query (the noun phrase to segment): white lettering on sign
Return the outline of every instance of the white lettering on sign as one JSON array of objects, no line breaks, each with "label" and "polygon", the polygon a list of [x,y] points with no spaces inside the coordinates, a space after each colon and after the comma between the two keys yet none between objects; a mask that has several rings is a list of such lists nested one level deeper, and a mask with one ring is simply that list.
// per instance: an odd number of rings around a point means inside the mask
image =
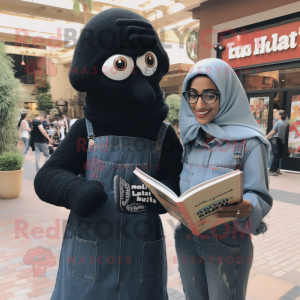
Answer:
[{"label": "white lettering on sign", "polygon": [[[268,41],[266,36],[259,37],[254,39],[254,48],[253,55],[259,55],[279,51],[288,50],[289,48],[293,49],[297,47],[296,38],[298,34],[296,31],[292,31],[289,35],[283,35],[278,38],[278,33],[272,34],[272,40]],[[232,42],[227,44],[228,51],[229,55],[229,60],[238,58],[242,58],[247,57],[252,55],[252,45],[250,44],[239,46],[234,47],[235,42]],[[299,28],[299,36],[300,34],[300,26]]]}]

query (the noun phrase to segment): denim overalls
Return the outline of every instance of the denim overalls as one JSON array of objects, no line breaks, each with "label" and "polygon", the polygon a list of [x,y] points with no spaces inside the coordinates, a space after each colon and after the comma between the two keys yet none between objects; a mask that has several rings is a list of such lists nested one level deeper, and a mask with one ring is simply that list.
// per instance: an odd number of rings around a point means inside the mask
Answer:
[{"label": "denim overalls", "polygon": [[268,191],[268,171],[266,163],[266,152],[261,142],[256,138],[245,139],[244,148],[241,141],[230,141],[215,139],[206,145],[201,135],[186,146],[182,172],[180,176],[180,194],[200,183],[232,171],[237,168],[243,167],[244,183],[244,198],[252,202],[252,211],[248,219],[239,217],[239,232],[231,220],[226,225],[218,225],[211,230],[207,230],[198,237],[192,234],[190,230],[180,224],[175,231],[175,245],[178,258],[179,269],[185,294],[187,300],[244,300],[246,296],[247,284],[253,259],[253,245],[246,224],[253,223],[253,232],[261,223],[261,219],[271,210],[272,198]]},{"label": "denim overalls", "polygon": [[97,180],[102,183],[107,194],[107,199],[89,218],[81,218],[71,210],[65,232],[60,257],[59,268],[55,287],[51,300],[80,300],[85,299],[94,300],[135,300],[139,299],[148,300],[167,300],[167,265],[165,239],[162,224],[159,215],[147,208],[147,212],[132,214],[123,214],[116,211],[114,197],[114,176],[119,175],[132,184],[141,184],[141,182],[133,172],[136,166],[156,179],[163,142],[169,123],[162,122],[156,142],[140,138],[119,136],[108,136],[94,137],[92,123],[86,119],[87,128],[89,141],[86,170],[83,176],[88,180]]}]

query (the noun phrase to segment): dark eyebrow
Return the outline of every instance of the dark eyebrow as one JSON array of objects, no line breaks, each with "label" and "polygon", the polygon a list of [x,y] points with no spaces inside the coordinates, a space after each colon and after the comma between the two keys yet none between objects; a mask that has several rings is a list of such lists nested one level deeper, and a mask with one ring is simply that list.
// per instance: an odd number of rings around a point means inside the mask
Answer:
[{"label": "dark eyebrow", "polygon": [[[220,93],[216,90],[212,89],[205,89],[204,88],[203,93],[206,92],[215,92]],[[195,91],[197,93],[199,92],[195,89],[191,88],[190,87],[190,91]]]}]

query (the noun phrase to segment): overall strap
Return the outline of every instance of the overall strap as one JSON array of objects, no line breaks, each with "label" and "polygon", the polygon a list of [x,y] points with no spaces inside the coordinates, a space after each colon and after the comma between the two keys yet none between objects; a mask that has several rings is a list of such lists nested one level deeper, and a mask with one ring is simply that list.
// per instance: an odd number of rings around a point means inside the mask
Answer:
[{"label": "overall strap", "polygon": [[94,140],[95,135],[94,135],[92,123],[86,118],[85,117],[86,121],[87,133],[88,133],[89,145],[93,145],[94,143],[93,138]]},{"label": "overall strap", "polygon": [[157,151],[161,151],[163,144],[164,138],[169,125],[171,124],[168,122],[162,122],[158,135],[157,139],[156,144],[155,150]]},{"label": "overall strap", "polygon": [[188,142],[183,148],[183,152],[182,156],[181,163],[187,162],[187,156],[190,151],[191,150],[190,145]]},{"label": "overall strap", "polygon": [[235,148],[234,152],[235,162],[235,170],[242,170],[243,166],[241,164],[241,159],[243,155],[245,150],[246,141],[244,138],[243,140],[235,141]]}]

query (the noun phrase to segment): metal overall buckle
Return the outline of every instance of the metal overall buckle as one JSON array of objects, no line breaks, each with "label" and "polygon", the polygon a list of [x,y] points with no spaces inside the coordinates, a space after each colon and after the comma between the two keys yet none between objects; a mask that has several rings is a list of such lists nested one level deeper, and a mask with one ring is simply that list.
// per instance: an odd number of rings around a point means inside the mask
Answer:
[{"label": "metal overall buckle", "polygon": [[95,144],[94,139],[95,135],[91,135],[93,136],[88,136],[89,142],[89,146],[93,146]]},{"label": "metal overall buckle", "polygon": [[235,158],[235,170],[241,169],[240,168],[240,159],[241,155],[236,155]]},{"label": "metal overall buckle", "polygon": [[157,142],[155,149],[157,152],[161,151],[162,145],[158,143]]}]

